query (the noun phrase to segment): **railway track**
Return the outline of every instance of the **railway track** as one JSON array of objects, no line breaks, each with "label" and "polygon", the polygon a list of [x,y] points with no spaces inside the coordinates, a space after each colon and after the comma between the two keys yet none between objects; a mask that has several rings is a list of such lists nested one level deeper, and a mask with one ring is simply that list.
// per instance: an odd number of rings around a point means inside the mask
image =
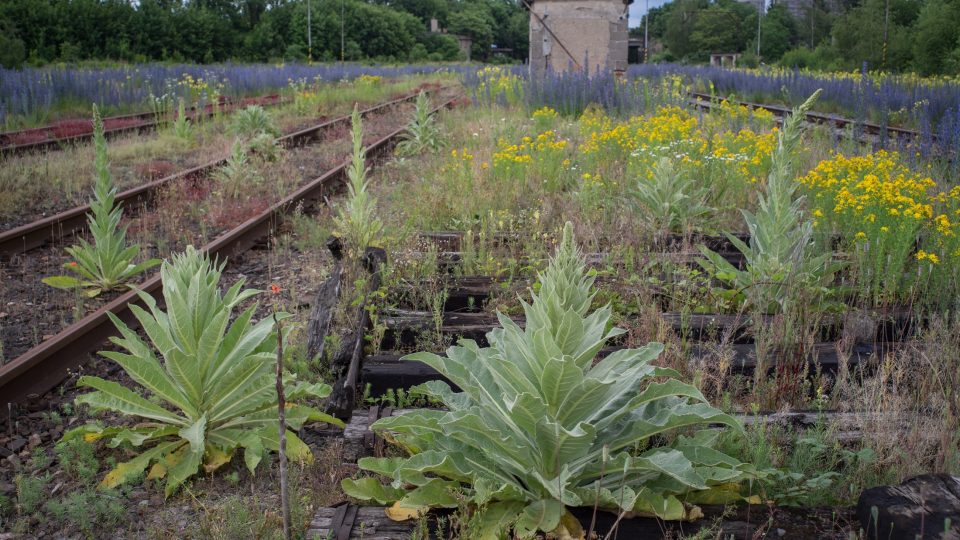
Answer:
[{"label": "railway track", "polygon": [[[838,129],[844,129],[852,125],[859,125],[865,133],[879,137],[885,135],[905,139],[918,139],[922,137],[922,133],[916,130],[892,126],[882,126],[878,124],[867,122],[863,122],[833,114],[811,111],[806,114],[806,120],[811,123],[831,126]],[[744,101],[732,100],[709,94],[696,92],[687,92],[691,97],[690,104],[700,108],[709,109],[721,101],[725,101],[752,109],[759,109],[769,111],[779,119],[787,116],[792,113],[792,108],[783,106]]]},{"label": "railway track", "polygon": [[[51,150],[88,141],[93,138],[92,127],[88,121],[84,121],[82,125],[72,127],[72,129],[87,129],[87,132],[63,136],[58,136],[58,131],[71,130],[70,124],[45,126],[38,128],[0,133],[0,158],[38,151]],[[142,112],[104,118],[105,127],[104,136],[109,139],[123,134],[134,133],[141,133],[155,129],[158,122],[154,112]],[[220,102],[221,112],[230,112],[249,105],[274,106],[289,102],[276,93],[265,96],[236,100],[228,98]],[[201,117],[209,117],[215,114],[213,106],[205,106],[202,112],[192,110],[186,115],[192,120]]]},{"label": "railway track", "polygon": [[[821,411],[771,411],[754,413],[730,413],[744,425],[774,425],[796,429],[811,429],[819,426],[831,428],[831,438],[842,443],[852,443],[863,439],[865,430],[874,429],[886,422],[892,431],[909,431],[908,414],[892,415],[869,411],[849,411],[823,410]],[[357,459],[382,453],[385,443],[370,427],[373,423],[382,418],[435,409],[422,409],[374,405],[366,409],[358,409],[354,411],[344,430],[316,431],[317,437],[343,437],[343,457],[348,462],[355,462]]]},{"label": "railway track", "polygon": [[[143,291],[155,297],[161,296],[162,288],[159,273],[155,273],[135,289],[127,292],[4,365],[0,366],[0,394],[4,403],[17,403],[33,395],[40,395],[53,388],[67,377],[69,372],[87,361],[88,355],[100,347],[109,337],[117,334],[108,314],[112,313],[135,329],[137,322],[129,308],[130,304],[142,304],[136,291]],[[247,250],[274,231],[288,211],[298,208],[308,208],[314,203],[323,200],[324,193],[344,179],[350,160],[347,159],[285,197],[254,217],[223,234],[202,248],[209,256],[223,260]],[[389,151],[407,129],[401,127],[373,142],[367,149],[367,161],[372,165],[378,157]],[[295,144],[316,136],[334,123],[342,123],[344,119],[338,119],[286,136],[287,144]],[[371,109],[366,109],[365,113],[412,99],[416,96],[406,96]],[[450,98],[432,110],[436,112],[452,105],[456,98]],[[79,208],[70,212],[83,216],[85,209]],[[138,195],[127,192],[127,201]],[[52,227],[48,222],[43,228]],[[141,189],[141,194],[150,190]]]},{"label": "railway track", "polygon": [[[90,209],[88,204],[75,207],[65,211],[0,233],[0,260],[7,260],[12,256],[38,248],[55,239],[62,238],[83,230],[87,227],[86,215]],[[206,163],[116,194],[116,201],[128,211],[149,203],[163,187],[177,181],[205,176],[226,163],[225,156]],[[344,115],[280,137],[278,143],[287,148],[308,143],[321,137],[323,133],[338,127],[349,125],[350,115]],[[362,116],[366,116],[380,112],[402,103],[415,100],[416,92],[360,111]]]}]

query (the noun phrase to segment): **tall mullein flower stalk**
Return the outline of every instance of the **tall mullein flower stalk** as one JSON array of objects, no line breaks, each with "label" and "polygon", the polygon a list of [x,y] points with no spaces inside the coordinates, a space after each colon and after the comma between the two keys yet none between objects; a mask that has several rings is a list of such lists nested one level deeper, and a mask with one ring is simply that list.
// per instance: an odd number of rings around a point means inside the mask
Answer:
[{"label": "tall mullein flower stalk", "polygon": [[801,289],[821,287],[837,268],[830,261],[830,253],[810,257],[810,249],[813,244],[813,226],[803,210],[803,197],[795,194],[800,184],[796,180],[797,157],[803,132],[802,127],[807,112],[820,94],[819,90],[812,95],[785,120],[783,128],[777,135],[777,145],[771,155],[771,168],[764,191],[759,194],[757,213],[741,210],[750,236],[750,245],[731,235],[727,235],[729,239],[746,258],[745,270],[740,270],[711,250],[701,246],[701,251],[706,258],[699,263],[713,274],[729,282],[744,294],[747,304],[760,311],[784,313],[794,308]]},{"label": "tall mullein flower stalk", "polygon": [[94,195],[90,202],[90,211],[87,215],[88,226],[93,242],[80,238],[79,243],[65,249],[74,260],[64,265],[75,276],[54,276],[43,279],[44,283],[60,289],[82,290],[87,297],[94,297],[104,291],[116,289],[139,274],[160,263],[160,259],[152,259],[139,263],[134,262],[138,257],[140,249],[136,243],[127,247],[126,236],[127,226],[121,225],[123,210],[116,202],[117,190],[113,183],[109,168],[103,122],[95,104],[93,110],[95,158],[94,162],[95,174]]},{"label": "tall mullein flower stalk", "polygon": [[369,183],[366,164],[366,151],[362,143],[363,136],[362,119],[356,105],[352,114],[352,136],[353,150],[350,164],[347,171],[348,181],[347,185],[349,196],[345,205],[341,208],[335,221],[336,229],[345,241],[348,251],[358,257],[363,254],[365,248],[378,242],[384,225],[375,215],[376,209],[376,201],[368,190]]}]

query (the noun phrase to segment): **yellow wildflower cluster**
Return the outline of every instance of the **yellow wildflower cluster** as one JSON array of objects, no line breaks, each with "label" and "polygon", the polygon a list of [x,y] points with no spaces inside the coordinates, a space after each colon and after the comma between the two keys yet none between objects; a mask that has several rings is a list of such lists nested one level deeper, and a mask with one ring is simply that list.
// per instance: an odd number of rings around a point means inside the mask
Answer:
[{"label": "yellow wildflower cluster", "polygon": [[186,91],[186,96],[187,102],[195,106],[199,106],[203,102],[211,104],[216,108],[219,104],[219,98],[224,88],[224,83],[217,81],[216,76],[208,73],[206,79],[202,77],[194,77],[188,73],[184,73],[177,84]]},{"label": "yellow wildflower cluster", "polygon": [[624,122],[615,121],[598,110],[588,110],[580,118],[581,143],[578,151],[584,157],[595,162],[595,167],[609,169],[610,165],[626,162],[631,155],[635,156],[653,147],[657,148],[692,139],[697,131],[697,119],[686,110],[673,106],[660,108],[654,115],[633,117]]},{"label": "yellow wildflower cluster", "polygon": [[371,85],[382,82],[382,77],[373,75],[362,74],[355,80],[359,84],[369,84]]},{"label": "yellow wildflower cluster", "polygon": [[851,216],[860,222],[886,222],[888,217],[918,220],[924,220],[933,218],[933,207],[935,182],[931,178],[915,173],[900,161],[899,155],[881,150],[873,154],[850,157],[839,155],[833,159],[823,161],[813,170],[798,180],[813,193],[812,207],[837,222],[849,222]]},{"label": "yellow wildflower cluster", "polygon": [[199,94],[211,88],[210,83],[206,81],[201,77],[194,78],[193,76],[188,73],[184,73],[181,79],[178,83],[180,86],[187,89],[193,93]]},{"label": "yellow wildflower cluster", "polygon": [[480,79],[477,87],[477,95],[482,98],[495,101],[502,95],[508,104],[513,105],[517,104],[523,88],[521,80],[519,77],[512,74],[506,69],[496,66],[490,66],[482,69],[477,72],[477,77]]},{"label": "yellow wildflower cluster", "polygon": [[[748,200],[752,191],[748,186],[765,178],[770,166],[770,155],[775,145],[776,131],[763,133],[745,129],[739,131],[719,130],[711,137],[701,130],[696,117],[686,110],[671,106],[661,108],[652,116],[631,118],[624,122],[615,121],[598,110],[588,110],[579,120],[582,142],[579,149],[583,159],[583,170],[591,175],[614,178],[624,174],[630,178],[652,178],[654,167],[659,158],[667,157],[711,185],[734,186],[738,191],[738,199]],[[594,182],[581,175],[585,185]]]},{"label": "yellow wildflower cluster", "polygon": [[539,162],[546,158],[551,158],[558,152],[562,153],[567,148],[569,141],[559,137],[553,130],[548,130],[533,138],[526,136],[522,138],[520,144],[511,144],[501,138],[498,142],[498,149],[493,155],[494,167],[506,163],[532,163],[536,157]]},{"label": "yellow wildflower cluster", "polygon": [[[956,265],[939,265],[945,256],[960,257],[960,238],[956,232],[960,222],[960,189],[955,188],[947,192],[938,192],[934,180],[909,168],[896,153],[880,151],[869,155],[850,157],[839,155],[822,163],[798,181],[805,187],[816,225],[847,240],[854,255],[854,270],[876,303],[900,301],[913,290],[933,296],[941,294],[933,283],[949,283],[955,279]],[[910,263],[922,263],[911,272]]]},{"label": "yellow wildflower cluster", "polygon": [[498,147],[492,157],[492,164],[495,174],[504,178],[525,179],[544,186],[551,191],[563,190],[571,179],[571,161],[568,156],[569,142],[552,130],[547,130],[534,137],[524,136],[518,144],[512,143],[502,139],[498,141]]},{"label": "yellow wildflower cluster", "polygon": [[923,250],[918,250],[914,257],[919,261],[927,260],[933,264],[939,264],[939,257],[934,253],[929,253]]},{"label": "yellow wildflower cluster", "polygon": [[752,122],[765,127],[774,125],[774,114],[765,109],[756,109],[722,100],[717,107],[711,108],[711,113],[705,122],[710,127],[728,128],[732,127],[739,128]]},{"label": "yellow wildflower cluster", "polygon": [[956,186],[948,191],[939,193],[934,197],[933,204],[936,214],[932,219],[932,226],[928,228],[929,245],[944,254],[956,258],[960,258],[960,218],[960,186]]},{"label": "yellow wildflower cluster", "polygon": [[729,168],[728,172],[752,183],[757,183],[767,176],[770,165],[770,157],[776,144],[776,127],[772,132],[764,133],[757,133],[750,129],[743,129],[738,132],[725,131],[717,134],[711,139],[709,156],[705,157],[705,161],[718,162]]},{"label": "yellow wildflower cluster", "polygon": [[552,120],[557,118],[558,114],[555,110],[547,106],[541,108],[536,110],[532,114],[532,119],[537,120]]},{"label": "yellow wildflower cluster", "polygon": [[[737,71],[754,75],[761,74],[765,77],[776,76],[794,77],[798,74],[812,76],[823,81],[837,81],[848,80],[860,83],[864,81],[864,75],[860,68],[849,71],[840,71],[828,72],[807,68],[796,69],[792,67],[765,66],[761,69],[753,68],[732,68],[732,71]],[[898,74],[894,75],[888,72],[872,70],[866,74],[866,82],[876,88],[880,88],[883,83],[895,82],[910,87],[918,86],[937,87],[957,82],[960,78],[950,75],[921,76],[914,73]]]},{"label": "yellow wildflower cluster", "polygon": [[465,148],[459,149],[455,149],[451,150],[451,157],[460,159],[464,161],[471,161],[474,159],[474,155],[470,154],[467,148],[463,147]]},{"label": "yellow wildflower cluster", "polygon": [[318,75],[312,84],[305,78],[293,79],[288,77],[288,86],[294,97],[294,106],[298,114],[305,114],[315,109],[319,104],[319,89],[321,82]]}]

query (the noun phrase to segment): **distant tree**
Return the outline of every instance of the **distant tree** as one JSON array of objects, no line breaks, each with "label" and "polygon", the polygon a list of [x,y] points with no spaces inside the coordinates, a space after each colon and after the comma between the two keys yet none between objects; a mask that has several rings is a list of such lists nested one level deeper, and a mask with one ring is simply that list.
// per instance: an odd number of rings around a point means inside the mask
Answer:
[{"label": "distant tree", "polygon": [[[670,10],[664,25],[663,40],[666,47],[676,58],[685,58],[693,55],[697,50],[697,45],[691,38],[691,28],[695,23],[700,11],[707,8],[709,4],[708,0],[676,0]],[[651,18],[651,23],[655,19]]]},{"label": "distant tree", "polygon": [[[649,24],[649,33],[650,37],[663,38],[665,34],[667,26],[667,22],[676,3],[672,2],[650,9],[649,14],[650,21]],[[645,23],[642,18],[641,25]]]},{"label": "distant tree", "polygon": [[462,2],[455,11],[451,12],[448,18],[447,28],[450,33],[469,36],[472,40],[472,57],[476,59],[484,59],[488,56],[494,37],[494,29],[497,23],[492,14],[489,6],[481,2]]},{"label": "distant tree", "polygon": [[528,57],[529,27],[529,13],[516,2],[509,0],[485,0],[495,24],[493,26],[493,43],[500,48],[514,49],[514,57],[518,59],[524,59]]},{"label": "distant tree", "polygon": [[23,41],[19,37],[17,31],[12,22],[4,19],[0,19],[0,66],[11,68],[21,67],[27,58],[26,48]]},{"label": "distant tree", "polygon": [[951,60],[951,55],[957,48],[960,35],[960,5],[957,1],[939,0],[928,0],[921,9],[913,31],[914,37],[913,44],[914,64],[918,72],[923,75],[929,75],[943,73],[949,64],[955,63]]},{"label": "distant tree", "polygon": [[774,62],[778,60],[797,43],[796,22],[784,4],[773,4],[761,20],[761,45],[760,49],[762,58],[765,62]]},{"label": "distant tree", "polygon": [[893,70],[906,68],[911,64],[912,53],[910,44],[914,33],[908,26],[911,22],[909,18],[910,8],[904,5],[913,0],[890,0],[890,10],[891,14],[887,27],[887,42],[884,46],[884,20],[887,0],[865,0],[836,20],[832,31],[833,45],[843,58],[847,69],[856,69],[866,62],[873,68]]},{"label": "distant tree", "polygon": [[387,0],[378,2],[398,10],[407,12],[419,18],[426,26],[432,18],[436,18],[441,25],[446,25],[448,16],[450,12],[450,3],[446,0]]},{"label": "distant tree", "polygon": [[794,18],[797,42],[805,45],[808,49],[812,49],[824,41],[828,41],[834,21],[838,15],[830,9],[834,4],[827,0],[811,0],[800,16]]},{"label": "distant tree", "polygon": [[436,61],[452,61],[462,59],[458,41],[452,36],[445,34],[424,34],[421,39],[420,44],[422,44],[428,53],[428,59]]},{"label": "distant tree", "polygon": [[745,23],[751,20],[756,21],[755,16],[738,8],[743,5],[748,10],[752,8],[736,2],[717,2],[698,12],[695,16],[690,37],[695,59],[705,59],[713,52],[743,52],[751,33]]}]

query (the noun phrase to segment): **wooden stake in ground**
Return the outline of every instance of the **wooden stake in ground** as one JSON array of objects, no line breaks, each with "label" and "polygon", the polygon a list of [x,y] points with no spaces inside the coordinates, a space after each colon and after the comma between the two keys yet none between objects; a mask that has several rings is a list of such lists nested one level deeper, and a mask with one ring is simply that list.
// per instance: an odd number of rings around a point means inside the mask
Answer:
[{"label": "wooden stake in ground", "polygon": [[[287,477],[286,440],[285,433],[286,429],[285,422],[285,397],[282,378],[283,348],[282,328],[274,310],[273,317],[277,334],[278,343],[276,377],[276,388],[278,399],[279,439],[279,458],[281,501],[283,521],[284,540],[291,540],[291,522],[288,495]],[[275,286],[270,287],[275,294],[279,293],[279,287]]]}]

